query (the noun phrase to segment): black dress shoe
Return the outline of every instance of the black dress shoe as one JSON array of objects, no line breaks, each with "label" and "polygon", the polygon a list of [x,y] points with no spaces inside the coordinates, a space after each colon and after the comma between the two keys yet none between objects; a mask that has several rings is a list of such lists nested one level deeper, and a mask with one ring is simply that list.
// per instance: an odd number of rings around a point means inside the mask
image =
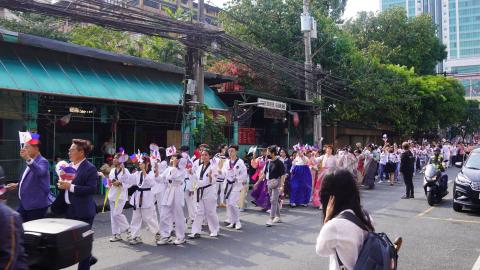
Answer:
[{"label": "black dress shoe", "polygon": [[408,199],[411,197],[409,196],[405,195],[400,198],[402,199]]},{"label": "black dress shoe", "polygon": [[410,195],[410,198],[414,198],[414,195]]},{"label": "black dress shoe", "polygon": [[96,264],[98,261],[98,260],[95,256],[91,256],[90,260],[90,264],[91,266]]}]

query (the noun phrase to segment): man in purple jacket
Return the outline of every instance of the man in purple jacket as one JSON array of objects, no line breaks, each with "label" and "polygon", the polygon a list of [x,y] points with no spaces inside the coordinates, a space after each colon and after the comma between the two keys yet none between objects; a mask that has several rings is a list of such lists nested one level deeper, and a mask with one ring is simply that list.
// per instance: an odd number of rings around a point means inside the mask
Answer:
[{"label": "man in purple jacket", "polygon": [[27,164],[27,168],[25,170],[19,183],[15,183],[7,185],[8,190],[18,189],[18,194],[20,201],[20,205],[17,211],[21,215],[23,222],[44,218],[46,214],[49,204],[50,181],[49,164],[47,160],[41,155],[39,147],[41,143],[37,140],[32,140],[32,141],[25,143],[25,145],[20,151],[21,158],[25,160]]}]

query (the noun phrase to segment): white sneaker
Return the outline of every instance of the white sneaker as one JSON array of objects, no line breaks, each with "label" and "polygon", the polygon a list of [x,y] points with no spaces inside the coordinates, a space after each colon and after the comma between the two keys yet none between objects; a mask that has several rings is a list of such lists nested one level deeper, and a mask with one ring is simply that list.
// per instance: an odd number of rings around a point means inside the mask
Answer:
[{"label": "white sneaker", "polygon": [[269,215],[271,213],[271,209],[269,209],[266,211]]},{"label": "white sneaker", "polygon": [[187,236],[189,239],[196,239],[200,238],[200,234],[196,233],[192,233]]},{"label": "white sneaker", "polygon": [[243,208],[241,208],[240,207],[239,212],[245,212],[245,209]]},{"label": "white sneaker", "polygon": [[181,245],[187,242],[186,241],[185,239],[177,239],[172,243],[175,245]]},{"label": "white sneaker", "polygon": [[129,242],[130,245],[136,245],[144,242],[142,240],[140,237],[134,237],[136,238],[132,238]]},{"label": "white sneaker", "polygon": [[274,220],[270,219],[266,222],[266,226],[269,227],[271,227],[273,225],[273,221]]},{"label": "white sneaker", "polygon": [[233,223],[230,224],[225,227],[231,229],[235,227],[235,224]]},{"label": "white sneaker", "polygon": [[210,234],[210,237],[218,237],[218,233],[216,232],[214,232]]},{"label": "white sneaker", "polygon": [[157,245],[164,245],[168,244],[168,242],[169,238],[163,238],[157,241],[156,242]]},{"label": "white sneaker", "polygon": [[242,226],[240,222],[236,224],[235,225],[235,229],[237,230],[241,230],[242,228]]},{"label": "white sneaker", "polygon": [[131,231],[132,230],[128,229],[125,231],[127,238],[127,240],[131,240],[132,238]]},{"label": "white sneaker", "polygon": [[121,241],[122,239],[121,235],[119,234],[114,234],[109,240],[110,242],[114,242]]},{"label": "white sneaker", "polygon": [[274,223],[282,223],[282,221],[280,217],[276,217],[271,221]]}]

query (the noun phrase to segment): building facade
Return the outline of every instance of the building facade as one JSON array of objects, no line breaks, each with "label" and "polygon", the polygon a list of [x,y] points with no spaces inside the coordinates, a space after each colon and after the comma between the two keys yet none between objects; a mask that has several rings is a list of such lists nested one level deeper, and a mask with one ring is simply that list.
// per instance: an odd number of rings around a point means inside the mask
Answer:
[{"label": "building facade", "polygon": [[[194,22],[198,21],[198,2],[194,2],[193,0],[127,0],[129,1],[121,0],[103,0],[106,2],[112,4],[126,6],[134,6],[146,11],[162,15],[163,16],[169,16],[170,11],[174,13],[181,8],[185,12],[191,13],[192,19]],[[205,4],[205,22],[209,25],[213,27],[219,28],[220,24],[218,18],[220,10],[218,7],[207,4]]]},{"label": "building facade", "polygon": [[381,11],[397,6],[404,7],[407,11],[409,17],[416,16],[426,13],[430,14],[438,27],[438,36],[447,47],[448,58],[437,66],[437,73],[445,72],[459,79],[465,87],[465,98],[480,99],[480,0],[381,0]]}]

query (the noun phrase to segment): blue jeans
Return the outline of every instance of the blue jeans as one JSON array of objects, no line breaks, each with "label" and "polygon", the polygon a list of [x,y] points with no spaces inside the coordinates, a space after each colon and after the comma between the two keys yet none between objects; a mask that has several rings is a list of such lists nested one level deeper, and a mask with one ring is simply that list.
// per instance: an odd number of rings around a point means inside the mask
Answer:
[{"label": "blue jeans", "polygon": [[381,181],[384,181],[386,177],[387,179],[388,177],[388,176],[385,171],[385,169],[386,165],[384,164],[379,164],[378,170],[378,174]]}]

